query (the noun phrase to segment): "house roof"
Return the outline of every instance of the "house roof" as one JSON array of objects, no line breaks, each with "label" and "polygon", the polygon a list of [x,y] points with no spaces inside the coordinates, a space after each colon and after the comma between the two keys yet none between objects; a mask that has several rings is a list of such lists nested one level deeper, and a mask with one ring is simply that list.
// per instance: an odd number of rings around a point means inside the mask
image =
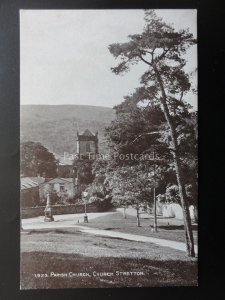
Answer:
[{"label": "house roof", "polygon": [[23,190],[31,188],[37,187],[46,180],[42,177],[22,177],[20,181],[21,181],[21,190]]},{"label": "house roof", "polygon": [[55,183],[64,184],[70,182],[68,183],[72,183],[73,182],[73,178],[54,178],[52,179],[46,183],[54,184]]}]

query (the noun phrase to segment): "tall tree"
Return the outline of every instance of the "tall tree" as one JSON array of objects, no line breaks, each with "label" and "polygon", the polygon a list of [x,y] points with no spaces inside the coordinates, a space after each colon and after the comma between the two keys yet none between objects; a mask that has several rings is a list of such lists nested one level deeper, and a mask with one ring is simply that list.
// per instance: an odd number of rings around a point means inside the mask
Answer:
[{"label": "tall tree", "polygon": [[141,80],[142,87],[136,90],[136,96],[132,99],[137,103],[144,100],[160,103],[162,109],[168,126],[170,138],[171,150],[173,157],[180,197],[183,210],[187,252],[188,256],[195,256],[194,245],[188,201],[186,193],[184,180],[182,172],[181,161],[179,154],[179,146],[177,138],[176,123],[176,112],[183,107],[183,96],[191,87],[188,74],[185,73],[184,68],[186,62],[182,55],[186,53],[188,48],[196,43],[196,41],[188,30],[175,31],[173,27],[165,23],[162,19],[157,16],[153,10],[147,10],[145,13],[145,20],[146,24],[142,33],[140,34],[129,35],[129,41],[124,43],[117,43],[109,45],[109,50],[114,57],[121,59],[120,63],[111,70],[116,74],[121,74],[128,71],[131,65],[141,62],[147,66],[146,72],[142,75]]},{"label": "tall tree", "polygon": [[113,202],[121,207],[125,208],[130,205],[136,209],[137,222],[137,226],[140,227],[140,208],[149,204],[151,199],[150,195],[152,194],[152,180],[149,180],[148,173],[144,173],[143,170],[144,166],[140,164],[135,166],[125,166],[121,167],[121,166],[106,174],[106,179],[105,181],[110,188],[112,193]]},{"label": "tall tree", "polygon": [[36,142],[29,141],[21,144],[20,155],[21,153],[21,165],[20,163],[21,169],[21,173],[25,176],[31,176],[35,177],[39,175],[51,178],[52,177],[56,177],[57,175],[57,161],[52,153],[40,143]]},{"label": "tall tree", "polygon": [[[158,141],[157,136],[151,133],[155,131],[164,126],[165,120],[162,111],[160,107],[156,105],[148,107],[126,107],[126,100],[123,105],[115,107],[117,115],[117,118],[105,129],[109,147],[113,152],[115,158],[119,158],[119,155],[128,155],[133,153],[133,157],[129,160],[124,161],[127,163],[134,164],[138,162],[135,158],[134,154],[150,154],[153,150],[148,146],[154,144],[158,149],[160,148],[161,155],[166,154],[166,148],[164,143]],[[133,96],[130,96],[125,98],[131,100]],[[123,164],[122,160],[119,161]]]}]

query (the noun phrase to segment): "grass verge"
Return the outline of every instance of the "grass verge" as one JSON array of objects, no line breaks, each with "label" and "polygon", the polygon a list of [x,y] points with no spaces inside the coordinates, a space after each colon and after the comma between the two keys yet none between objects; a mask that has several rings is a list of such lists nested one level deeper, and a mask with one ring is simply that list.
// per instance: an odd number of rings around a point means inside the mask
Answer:
[{"label": "grass verge", "polygon": [[101,288],[124,287],[142,287],[165,286],[197,286],[197,270],[196,261],[178,261],[180,260],[168,261],[152,260],[144,259],[105,257],[99,258],[87,257],[77,254],[63,254],[47,252],[26,252],[21,254],[22,265],[21,266],[21,289],[50,289],[73,288]]},{"label": "grass verge", "polygon": [[[182,242],[185,242],[185,238],[184,227],[181,220],[175,220],[172,218],[163,218],[158,217],[158,232],[152,232],[151,227],[154,221],[153,217],[143,218],[141,220],[141,226],[137,228],[136,219],[134,216],[128,216],[125,220],[122,214],[120,212],[110,215],[103,216],[90,220],[89,223],[80,223],[79,225],[95,228],[107,230],[112,230],[120,232],[129,233],[146,236],[160,238],[165,239]],[[197,245],[197,226],[193,224],[193,231],[194,241]]]}]

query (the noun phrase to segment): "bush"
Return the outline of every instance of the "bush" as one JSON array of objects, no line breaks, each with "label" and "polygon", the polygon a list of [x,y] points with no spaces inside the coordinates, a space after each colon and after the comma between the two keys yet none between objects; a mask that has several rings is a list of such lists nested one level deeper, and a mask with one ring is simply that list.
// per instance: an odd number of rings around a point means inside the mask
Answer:
[{"label": "bush", "polygon": [[166,188],[166,192],[165,197],[166,195],[166,201],[170,203],[171,202],[175,203],[179,203],[180,205],[179,189],[177,185],[171,185]]},{"label": "bush", "polygon": [[90,202],[94,205],[96,205],[97,211],[101,212],[106,211],[112,208],[113,206],[111,202],[112,198],[111,197],[101,198],[96,197],[94,201],[92,202]]}]

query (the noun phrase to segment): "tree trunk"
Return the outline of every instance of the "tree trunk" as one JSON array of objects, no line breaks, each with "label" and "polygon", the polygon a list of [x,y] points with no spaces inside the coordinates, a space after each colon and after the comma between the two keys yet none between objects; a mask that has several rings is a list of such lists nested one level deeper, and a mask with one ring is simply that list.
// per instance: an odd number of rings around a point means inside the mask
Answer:
[{"label": "tree trunk", "polygon": [[153,155],[154,163],[153,172],[154,184],[153,191],[154,207],[154,232],[157,232],[157,213],[156,200],[155,185],[155,153],[153,150]]},{"label": "tree trunk", "polygon": [[197,223],[198,223],[198,212],[197,205],[194,205],[194,222]]},{"label": "tree trunk", "polygon": [[136,207],[137,215],[137,227],[140,227],[140,219],[139,210],[139,206]]},{"label": "tree trunk", "polygon": [[123,216],[124,214],[124,219],[126,219],[126,207],[124,207]]},{"label": "tree trunk", "polygon": [[175,128],[170,115],[166,100],[168,100],[167,99],[164,87],[163,81],[159,72],[156,65],[154,65],[153,68],[155,72],[157,80],[159,84],[162,95],[161,100],[165,117],[167,122],[170,129],[173,149],[173,154],[174,162],[176,173],[177,180],[179,191],[180,198],[182,207],[184,219],[184,225],[186,240],[186,247],[188,256],[194,257],[195,256],[193,236],[191,225],[191,221],[188,202],[186,194],[185,187],[181,172],[181,163],[179,158],[177,154],[178,147]]}]

